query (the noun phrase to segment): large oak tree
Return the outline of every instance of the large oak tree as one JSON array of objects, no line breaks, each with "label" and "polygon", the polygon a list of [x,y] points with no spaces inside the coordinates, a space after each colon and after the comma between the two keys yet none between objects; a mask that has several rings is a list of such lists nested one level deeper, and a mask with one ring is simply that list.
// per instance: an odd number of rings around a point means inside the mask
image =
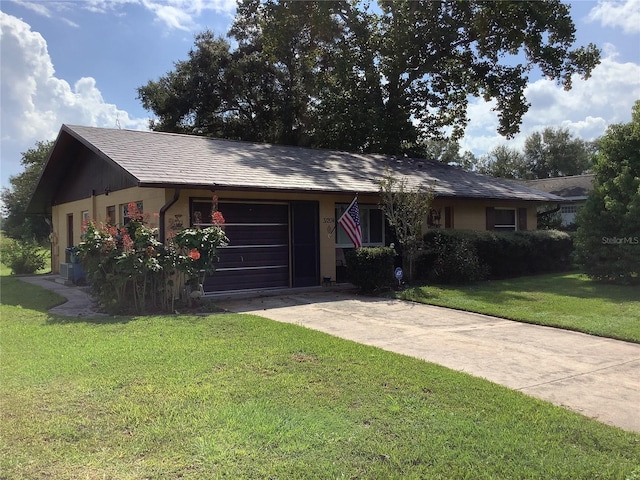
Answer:
[{"label": "large oak tree", "polygon": [[373,8],[367,2],[345,1],[312,2],[241,0],[229,35],[237,47],[207,31],[197,36],[187,60],[176,62],[174,71],[137,89],[142,105],[157,116],[150,126],[155,130],[193,133],[239,139],[393,154],[411,153],[427,139],[460,138],[468,121],[467,108],[471,97],[495,100],[499,123],[498,131],[507,138],[518,132],[522,117],[529,107],[524,92],[530,73],[535,69],[569,89],[574,73],[586,79],[601,58],[596,46],[574,47],[575,29],[568,6],[558,0],[519,2],[472,1],[381,1]]}]

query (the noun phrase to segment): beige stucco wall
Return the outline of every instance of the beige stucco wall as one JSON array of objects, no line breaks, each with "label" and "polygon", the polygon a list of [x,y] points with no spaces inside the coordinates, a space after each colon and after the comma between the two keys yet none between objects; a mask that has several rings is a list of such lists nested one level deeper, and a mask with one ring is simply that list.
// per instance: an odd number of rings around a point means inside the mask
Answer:
[{"label": "beige stucco wall", "polygon": [[[116,209],[115,223],[122,224],[122,206],[130,202],[142,201],[144,213],[148,215],[148,223],[153,226],[159,225],[157,215],[162,207],[173,198],[174,189],[147,188],[136,187],[65,204],[53,207],[52,215],[54,234],[54,241],[52,247],[52,268],[54,272],[59,272],[59,264],[65,260],[65,249],[69,243],[67,236],[67,216],[73,213],[73,244],[80,242],[82,222],[82,212],[87,211],[90,218],[98,222],[106,222],[107,207],[113,205]],[[336,279],[335,216],[335,203],[349,203],[353,198],[352,194],[290,193],[235,191],[222,190],[215,192],[220,201],[231,200],[262,201],[317,201],[319,205],[320,263],[320,275]],[[527,226],[530,231],[536,228],[536,206],[525,202],[503,202],[479,200],[453,199],[436,199],[433,204],[434,208],[441,209],[443,216],[441,220],[442,228],[445,224],[444,207],[454,207],[454,229],[486,230],[486,207],[528,208]],[[166,211],[165,235],[170,232],[171,220],[179,216],[185,227],[189,226],[189,198],[209,199],[215,193],[209,190],[185,190],[180,191],[179,199]],[[377,195],[360,195],[358,200],[361,205],[376,205],[379,201]]]},{"label": "beige stucco wall", "polygon": [[454,229],[466,229],[480,231],[486,230],[486,207],[503,208],[527,208],[527,230],[535,230],[537,227],[536,205],[529,202],[499,201],[466,199],[434,199],[433,208],[440,209],[442,217],[441,222],[443,228],[445,224],[445,207],[452,207],[454,219],[453,226]]}]

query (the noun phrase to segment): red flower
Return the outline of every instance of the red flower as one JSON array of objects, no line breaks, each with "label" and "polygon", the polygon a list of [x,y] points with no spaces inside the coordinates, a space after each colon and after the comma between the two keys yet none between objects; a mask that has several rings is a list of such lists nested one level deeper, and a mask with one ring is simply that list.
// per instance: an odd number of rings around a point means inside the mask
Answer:
[{"label": "red flower", "polygon": [[129,235],[125,233],[122,237],[123,249],[125,252],[129,252],[133,251],[134,243],[130,236]]},{"label": "red flower", "polygon": [[201,256],[200,252],[196,248],[192,248],[194,249],[191,249],[188,255],[193,261],[197,261]]},{"label": "red flower", "polygon": [[221,212],[218,211],[214,211],[212,215],[212,224],[217,226],[221,226],[225,224],[225,220]]},{"label": "red flower", "polygon": [[144,216],[140,211],[136,202],[130,202],[127,207],[126,216],[132,220],[136,221],[140,221],[143,220]]},{"label": "red flower", "polygon": [[93,222],[91,219],[85,219],[82,221],[81,228],[81,233],[85,234],[87,230],[89,225],[94,223]]}]

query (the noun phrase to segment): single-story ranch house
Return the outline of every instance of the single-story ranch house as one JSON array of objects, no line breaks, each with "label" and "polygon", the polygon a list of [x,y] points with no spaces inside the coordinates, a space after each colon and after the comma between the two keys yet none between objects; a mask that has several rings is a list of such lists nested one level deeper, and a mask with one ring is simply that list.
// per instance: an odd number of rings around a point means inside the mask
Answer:
[{"label": "single-story ranch house", "polygon": [[57,273],[65,259],[65,248],[80,243],[82,220],[91,219],[100,222],[124,223],[127,205],[135,201],[158,228],[161,242],[175,228],[208,224],[214,195],[219,198],[218,207],[226,219],[226,232],[231,244],[221,251],[217,271],[207,282],[204,289],[208,292],[319,285],[325,277],[335,280],[344,261],[344,250],[353,247],[336,220],[357,194],[364,246],[389,245],[384,219],[379,207],[379,188],[377,183],[388,167],[398,179],[405,178],[409,186],[433,186],[436,196],[424,228],[448,228],[482,230],[532,230],[536,228],[536,206],[542,203],[558,202],[561,198],[520,184],[473,173],[435,161],[349,153],[287,146],[252,143],[176,134],[63,125],[28,207],[28,214],[52,214],[52,270]]}]

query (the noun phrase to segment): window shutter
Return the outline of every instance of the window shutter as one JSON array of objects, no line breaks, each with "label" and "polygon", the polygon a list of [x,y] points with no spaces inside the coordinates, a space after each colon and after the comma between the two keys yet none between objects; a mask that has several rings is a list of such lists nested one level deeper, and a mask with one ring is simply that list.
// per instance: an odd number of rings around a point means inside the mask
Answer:
[{"label": "window shutter", "polygon": [[495,211],[494,207],[487,207],[486,210],[486,230],[491,231],[489,230],[494,230],[495,226]]},{"label": "window shutter", "polygon": [[445,207],[445,228],[449,229],[454,228],[454,219],[453,215],[454,215],[453,211],[453,207]]},{"label": "window shutter", "polygon": [[521,231],[526,231],[527,229],[527,208],[519,208],[518,211],[518,230]]}]

